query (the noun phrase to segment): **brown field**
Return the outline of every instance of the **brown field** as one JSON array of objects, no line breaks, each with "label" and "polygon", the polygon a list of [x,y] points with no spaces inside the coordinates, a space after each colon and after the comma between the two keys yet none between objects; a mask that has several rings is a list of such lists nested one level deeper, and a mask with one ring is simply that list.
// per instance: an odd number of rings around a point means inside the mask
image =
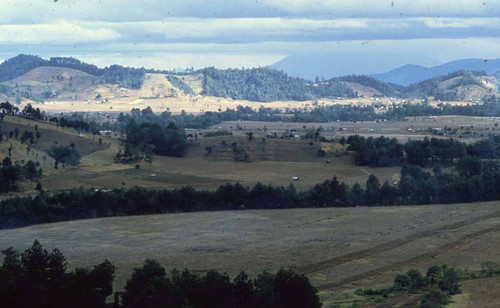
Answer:
[{"label": "brown field", "polygon": [[88,266],[109,258],[117,267],[116,288],[122,288],[133,267],[140,265],[145,258],[156,258],[168,269],[183,268],[204,272],[213,269],[226,272],[233,276],[243,269],[253,275],[265,270],[274,271],[281,267],[290,267],[300,273],[306,274],[318,289],[327,308],[339,301],[346,301],[347,294],[360,287],[389,286],[395,275],[414,267],[423,270],[432,265],[446,263],[459,268],[478,269],[483,260],[498,260],[500,249],[500,202],[404,207],[299,209],[279,210],[256,210],[190,213],[95,219],[39,225],[16,229],[0,231],[0,248],[12,246],[18,249],[25,249],[37,238],[48,250],[56,247],[63,251],[69,261],[69,267]]},{"label": "brown field", "polygon": [[446,307],[451,308],[486,307],[500,307],[500,293],[497,291],[500,290],[500,277],[477,279],[463,282],[461,285],[462,293],[454,296],[452,296],[452,303]]}]

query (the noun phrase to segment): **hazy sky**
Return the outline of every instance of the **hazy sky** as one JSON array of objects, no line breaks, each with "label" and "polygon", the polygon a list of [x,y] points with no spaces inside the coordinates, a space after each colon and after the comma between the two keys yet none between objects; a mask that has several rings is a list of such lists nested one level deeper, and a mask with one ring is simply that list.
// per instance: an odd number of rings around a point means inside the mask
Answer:
[{"label": "hazy sky", "polygon": [[[459,58],[500,58],[500,0],[438,0],[419,1],[415,0],[307,0],[71,0],[0,0],[0,61],[21,53],[36,54],[43,57],[58,56],[72,56],[102,66],[114,63],[142,67],[167,68],[216,66],[221,67],[251,67],[271,64],[289,55],[330,55],[341,62],[354,58],[365,58],[370,70],[382,71],[407,63],[434,65]],[[358,61],[355,70],[360,71],[364,61]]]}]

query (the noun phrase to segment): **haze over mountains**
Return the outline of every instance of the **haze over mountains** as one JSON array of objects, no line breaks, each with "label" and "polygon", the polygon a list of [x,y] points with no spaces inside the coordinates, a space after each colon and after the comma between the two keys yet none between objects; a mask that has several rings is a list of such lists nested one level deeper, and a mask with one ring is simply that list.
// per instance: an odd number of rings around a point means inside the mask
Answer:
[{"label": "haze over mountains", "polygon": [[269,67],[281,70],[291,76],[314,80],[316,76],[322,78],[328,79],[345,75],[354,74],[359,74],[368,75],[384,82],[388,82],[407,86],[413,83],[418,82],[438,76],[446,75],[452,72],[460,70],[483,71],[490,75],[500,71],[500,59],[464,59],[448,62],[437,66],[427,67],[419,65],[409,64],[401,66],[386,72],[381,72],[377,71],[380,63],[376,64],[373,62],[384,62],[388,59],[371,59],[374,61],[368,61],[364,58],[352,59],[352,61],[337,61],[333,56],[289,56],[284,59],[269,66]]}]

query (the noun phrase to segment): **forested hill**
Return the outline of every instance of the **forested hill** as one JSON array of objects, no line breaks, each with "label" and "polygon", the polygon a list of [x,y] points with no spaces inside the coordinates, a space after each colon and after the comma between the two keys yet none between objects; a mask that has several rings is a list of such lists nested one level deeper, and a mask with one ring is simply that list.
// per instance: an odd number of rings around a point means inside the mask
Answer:
[{"label": "forested hill", "polygon": [[318,84],[310,83],[303,79],[290,77],[281,71],[268,68],[240,69],[230,69],[222,70],[214,68],[207,68],[197,72],[203,74],[204,78],[203,83],[203,94],[209,96],[229,97],[235,99],[268,102],[266,101],[287,100],[304,100],[313,99],[319,97],[354,97],[354,92],[342,82],[335,80],[325,82]]},{"label": "forested hill", "polygon": [[[264,102],[289,100],[298,101],[312,100],[320,98],[336,98],[340,97],[349,98],[361,96],[369,97],[378,96],[409,98],[422,98],[431,96],[438,100],[451,101],[477,101],[499,96],[499,73],[489,76],[483,71],[471,71],[461,70],[405,86],[384,82],[374,78],[362,75],[350,75],[324,80],[311,81],[289,76],[284,72],[267,67],[263,68],[239,69],[217,69],[212,67],[186,73],[192,76],[199,83],[198,87],[203,95],[229,98],[237,100],[244,100]],[[128,89],[140,89],[145,79],[145,72],[166,74],[166,71],[156,71],[112,65],[104,68],[82,62],[74,58],[54,57],[48,60],[35,56],[21,54],[0,64],[0,82],[5,82],[22,76],[36,68],[43,67],[55,67],[72,69],[84,72],[95,77],[91,84],[117,84]],[[167,77],[170,83],[190,96],[195,94],[191,86],[169,74]],[[10,88],[4,88],[3,93],[15,91]],[[19,93],[24,93],[30,89],[17,89]],[[0,93],[6,84],[0,84]],[[55,84],[61,80],[54,80]]]},{"label": "forested hill", "polygon": [[141,87],[145,76],[145,69],[141,69],[119,66],[121,65],[114,65],[104,68],[99,68],[94,65],[85,63],[73,58],[59,57],[54,57],[46,60],[37,56],[21,54],[13,58],[7,60],[0,64],[0,82],[11,80],[23,75],[38,67],[47,66],[69,68],[79,70],[94,76],[100,77],[102,83],[117,84],[125,88],[137,89]]}]

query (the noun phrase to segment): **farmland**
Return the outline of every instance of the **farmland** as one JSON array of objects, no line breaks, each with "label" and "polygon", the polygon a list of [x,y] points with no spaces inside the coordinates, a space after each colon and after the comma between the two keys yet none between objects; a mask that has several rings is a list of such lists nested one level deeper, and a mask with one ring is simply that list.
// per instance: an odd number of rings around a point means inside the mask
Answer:
[{"label": "farmland", "polygon": [[[448,136],[433,135],[427,128],[432,127],[449,127],[463,132],[462,142],[472,142],[483,136],[494,132],[500,119],[492,117],[479,118],[458,116],[426,117],[409,118],[405,121],[371,122],[294,123],[272,122],[250,122],[246,121],[226,122],[205,130],[187,131],[202,136],[203,133],[224,130],[231,132],[230,136],[207,137],[189,141],[188,150],[184,158],[155,156],[152,163],[140,163],[140,168],[136,169],[134,164],[119,164],[113,162],[114,156],[123,145],[115,138],[85,134],[82,139],[74,129],[57,127],[52,124],[28,120],[16,117],[6,116],[4,122],[4,131],[8,132],[17,126],[21,133],[26,130],[33,131],[36,124],[41,134],[40,140],[32,146],[30,153],[26,152],[27,144],[22,145],[16,138],[9,138],[0,144],[0,156],[5,157],[11,144],[13,148],[14,160],[30,159],[40,161],[45,176],[40,180],[44,188],[55,190],[82,187],[88,188],[92,187],[103,188],[141,186],[152,188],[177,188],[188,184],[195,188],[212,190],[228,182],[239,182],[246,186],[252,186],[258,182],[282,186],[288,186],[292,181],[292,177],[300,177],[294,184],[298,190],[305,190],[326,179],[330,179],[335,175],[342,181],[351,184],[359,183],[363,185],[369,174],[374,174],[382,181],[399,181],[400,167],[373,168],[354,165],[352,155],[342,147],[331,150],[327,157],[318,157],[318,150],[329,146],[318,141],[269,138],[265,135],[275,133],[279,136],[285,132],[292,131],[299,137],[322,126],[321,135],[329,139],[339,139],[354,134],[369,136],[378,136],[395,137],[404,142],[409,139],[421,139],[426,136],[444,138]],[[65,144],[73,143],[83,156],[79,166],[54,169],[54,161],[45,151],[54,143]],[[232,142],[243,148],[249,155],[249,162],[234,162],[231,147]],[[35,185],[27,183],[21,189],[30,191]],[[253,139],[249,141],[247,135],[250,131],[253,135]],[[212,152],[208,154],[207,147],[213,148]],[[102,145],[97,141],[102,138]]]},{"label": "farmland", "polygon": [[184,268],[202,272],[212,269],[227,272],[233,276],[243,269],[253,275],[265,270],[275,271],[280,267],[290,267],[300,273],[306,274],[318,289],[327,307],[342,298],[348,300],[353,289],[389,285],[396,274],[415,267],[424,270],[431,265],[446,263],[460,268],[477,269],[482,261],[498,258],[500,244],[498,235],[500,218],[498,202],[482,203],[410,207],[301,209],[283,210],[207,212],[95,219],[39,225],[17,229],[0,231],[0,248],[11,246],[22,250],[37,239],[48,248],[58,247],[68,257],[70,267],[93,265],[108,257],[117,267],[116,288],[121,288],[132,269],[148,257],[158,259],[167,269]]}]

